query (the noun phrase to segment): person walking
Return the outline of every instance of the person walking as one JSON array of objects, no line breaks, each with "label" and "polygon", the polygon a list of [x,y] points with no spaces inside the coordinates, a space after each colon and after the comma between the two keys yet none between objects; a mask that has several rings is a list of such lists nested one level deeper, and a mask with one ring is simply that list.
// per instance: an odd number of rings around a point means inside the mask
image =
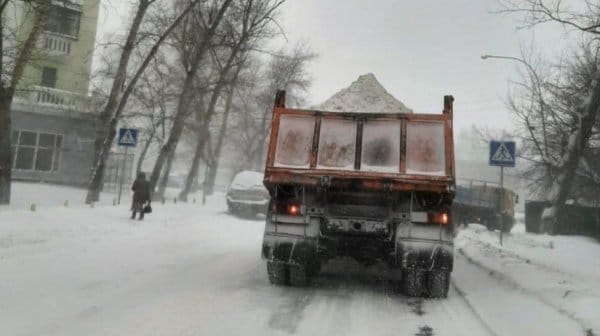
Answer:
[{"label": "person walking", "polygon": [[150,194],[149,183],[146,179],[145,173],[139,172],[136,179],[133,184],[131,189],[134,192],[132,205],[131,209],[132,213],[131,219],[135,219],[137,211],[139,213],[139,220],[142,220],[144,218],[145,210],[146,203],[150,204]]}]

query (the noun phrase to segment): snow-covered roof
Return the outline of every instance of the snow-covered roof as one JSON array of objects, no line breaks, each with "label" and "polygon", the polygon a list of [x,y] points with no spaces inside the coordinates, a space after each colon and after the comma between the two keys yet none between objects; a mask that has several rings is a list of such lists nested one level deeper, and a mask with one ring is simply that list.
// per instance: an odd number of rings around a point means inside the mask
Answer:
[{"label": "snow-covered roof", "polygon": [[234,179],[231,184],[230,188],[235,189],[239,189],[243,190],[248,189],[259,189],[264,188],[263,183],[264,174],[259,172],[251,171],[242,171],[236,175]]},{"label": "snow-covered roof", "polygon": [[400,101],[387,92],[385,88],[378,82],[374,74],[370,73],[361,76],[348,87],[341,90],[319,105],[315,106],[315,109],[327,111],[340,112],[355,112],[378,113],[412,113],[413,111],[407,107]]}]

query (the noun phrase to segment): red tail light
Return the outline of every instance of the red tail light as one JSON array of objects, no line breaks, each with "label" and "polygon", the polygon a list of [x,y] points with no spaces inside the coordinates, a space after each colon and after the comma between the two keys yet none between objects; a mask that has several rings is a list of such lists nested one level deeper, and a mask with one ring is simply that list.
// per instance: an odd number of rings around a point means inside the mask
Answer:
[{"label": "red tail light", "polygon": [[273,213],[283,214],[293,216],[297,216],[301,215],[302,212],[301,207],[298,203],[273,203],[272,205],[272,209]]},{"label": "red tail light", "polygon": [[434,223],[444,225],[448,225],[449,221],[449,214],[446,212],[429,212],[428,215],[428,222],[430,223]]},{"label": "red tail light", "polygon": [[295,216],[300,214],[300,207],[296,204],[289,204],[287,208],[287,213],[290,215]]}]

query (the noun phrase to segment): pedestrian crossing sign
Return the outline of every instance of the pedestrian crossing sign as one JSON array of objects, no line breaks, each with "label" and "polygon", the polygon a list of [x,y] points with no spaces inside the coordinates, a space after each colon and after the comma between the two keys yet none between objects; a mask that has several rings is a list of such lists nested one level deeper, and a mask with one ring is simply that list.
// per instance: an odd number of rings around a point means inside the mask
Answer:
[{"label": "pedestrian crossing sign", "polygon": [[118,146],[135,147],[137,144],[137,139],[138,131],[137,129],[121,128],[119,129]]},{"label": "pedestrian crossing sign", "polygon": [[515,141],[490,141],[490,149],[489,164],[493,166],[515,167]]}]

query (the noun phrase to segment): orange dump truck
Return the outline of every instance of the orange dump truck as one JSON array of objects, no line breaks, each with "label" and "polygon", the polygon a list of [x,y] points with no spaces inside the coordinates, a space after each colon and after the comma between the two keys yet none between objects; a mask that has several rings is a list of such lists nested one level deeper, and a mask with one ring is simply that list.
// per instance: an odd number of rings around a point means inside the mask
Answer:
[{"label": "orange dump truck", "polygon": [[279,91],[276,96],[264,180],[271,197],[265,228],[262,250],[262,257],[266,260],[269,280],[275,284],[300,286],[308,284],[324,263],[338,257],[350,257],[365,265],[383,264],[388,268],[391,279],[410,296],[443,297],[447,295],[453,263],[453,226],[451,208],[455,192],[454,149],[453,142],[453,96],[445,96],[443,112],[439,114],[424,114],[331,112],[285,108],[285,91]]}]

